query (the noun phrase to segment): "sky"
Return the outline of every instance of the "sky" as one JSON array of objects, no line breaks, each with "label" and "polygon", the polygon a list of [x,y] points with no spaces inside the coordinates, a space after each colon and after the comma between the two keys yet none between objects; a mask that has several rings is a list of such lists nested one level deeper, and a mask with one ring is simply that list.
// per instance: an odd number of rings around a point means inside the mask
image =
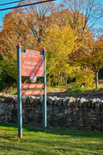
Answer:
[{"label": "sky", "polygon": [[[7,10],[5,11],[0,11],[0,26],[2,26],[3,22],[2,18],[9,12],[12,10]],[[19,3],[16,3],[8,5],[0,6],[0,9],[11,7],[13,7],[17,5]],[[0,4],[2,4],[12,2],[19,1],[17,0],[0,0]],[[56,0],[56,2],[60,2],[60,0]]]},{"label": "sky", "polygon": [[[5,15],[6,14],[12,10],[7,10],[5,11],[0,11],[0,25],[1,27],[3,23],[2,19]],[[11,2],[15,1],[14,2],[18,0],[0,0],[0,4],[2,4]],[[13,6],[18,4],[16,3],[14,3],[14,4],[2,6],[0,6],[0,9],[11,7],[13,7]]]}]

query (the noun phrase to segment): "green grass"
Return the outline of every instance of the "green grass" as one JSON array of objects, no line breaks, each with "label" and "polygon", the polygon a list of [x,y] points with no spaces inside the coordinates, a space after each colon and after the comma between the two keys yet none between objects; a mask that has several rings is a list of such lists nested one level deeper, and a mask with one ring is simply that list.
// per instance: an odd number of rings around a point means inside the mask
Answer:
[{"label": "green grass", "polygon": [[78,94],[91,93],[98,92],[98,89],[94,88],[87,88],[83,87],[85,88],[81,87],[81,84],[78,84],[78,85],[71,87],[68,88],[65,92],[65,93],[70,94]]},{"label": "green grass", "polygon": [[42,128],[32,127],[25,125],[24,124],[23,133],[23,138],[19,139],[17,135],[18,135],[18,133],[17,124],[12,124],[0,123],[0,155],[103,155],[103,133],[92,132],[88,131],[72,131],[68,129],[59,129],[61,128],[55,129],[47,129],[47,133],[43,132]]}]

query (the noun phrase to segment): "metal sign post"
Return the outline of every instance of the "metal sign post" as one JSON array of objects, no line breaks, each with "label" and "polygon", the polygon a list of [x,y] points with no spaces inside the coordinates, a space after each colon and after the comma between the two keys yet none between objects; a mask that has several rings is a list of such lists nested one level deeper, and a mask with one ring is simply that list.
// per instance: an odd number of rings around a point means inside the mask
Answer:
[{"label": "metal sign post", "polygon": [[22,103],[21,88],[21,47],[23,47],[19,44],[15,47],[17,47],[17,86],[18,100],[18,135],[20,139],[22,136]]},{"label": "metal sign post", "polygon": [[46,52],[45,48],[43,48],[42,53],[44,56],[44,78],[43,76],[44,89],[43,102],[43,129],[46,133],[47,125],[47,107],[46,94]]}]

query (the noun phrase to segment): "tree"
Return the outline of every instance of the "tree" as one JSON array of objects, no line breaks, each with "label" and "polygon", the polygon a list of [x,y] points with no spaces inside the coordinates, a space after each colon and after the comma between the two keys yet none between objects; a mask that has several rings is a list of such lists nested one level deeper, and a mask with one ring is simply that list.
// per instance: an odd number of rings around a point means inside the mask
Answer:
[{"label": "tree", "polygon": [[[49,16],[52,12],[54,9],[54,3],[50,2],[46,3],[37,5],[28,6],[23,8],[17,8],[13,10],[7,14],[6,15],[3,19],[2,33],[6,32],[8,34],[6,35],[12,36],[10,35],[15,34],[19,37],[20,37],[24,38],[24,42],[26,38],[29,34],[31,37],[33,34],[38,45],[40,43],[44,33],[45,29],[48,25],[47,20],[47,16]],[[35,1],[36,0],[26,0],[28,1],[18,3],[18,5],[20,5],[26,3],[31,3]]]},{"label": "tree", "polygon": [[31,48],[35,47],[35,38],[34,36],[30,36],[30,35],[26,37],[25,41],[24,43],[24,39],[21,37],[17,37],[17,36],[15,33],[13,36],[13,34],[10,36],[5,33],[4,32],[2,36],[2,40],[0,38],[0,41],[2,41],[2,45],[1,43],[0,46],[0,51],[2,58],[2,63],[3,61],[2,66],[3,70],[5,70],[8,74],[10,76],[16,79],[17,77],[17,52],[16,45],[17,47],[17,42],[21,43],[22,46],[23,44],[22,49],[23,52],[26,49],[33,49]]},{"label": "tree", "polygon": [[92,66],[92,68],[95,72],[96,86],[97,89],[98,87],[98,75],[99,67],[100,69],[103,65],[103,39],[101,35],[101,38],[99,40],[95,41],[89,36],[90,37],[85,38],[87,37],[82,37],[81,40],[75,49],[76,50],[73,50],[71,54],[68,55],[69,60],[68,63],[73,65],[77,65],[75,66],[79,65],[86,66],[91,68]]},{"label": "tree", "polygon": [[[22,46],[22,51],[25,49],[33,49],[38,50],[40,51],[43,46],[48,50],[47,55],[47,74],[53,76],[52,80],[55,76],[55,81],[59,84],[62,78],[67,77],[67,75],[71,75],[71,73],[73,73],[75,69],[68,64],[68,54],[70,54],[74,49],[74,47],[77,51],[82,48],[81,47],[85,49],[85,48],[90,46],[85,43],[85,39],[87,43],[87,39],[88,40],[91,33],[88,29],[87,22],[85,25],[85,17],[83,13],[78,10],[76,11],[75,18],[74,17],[74,12],[70,12],[69,6],[66,10],[65,5],[67,3],[63,3],[62,6],[57,5],[57,7],[54,6],[54,3],[50,2],[48,3],[32,6],[28,6],[24,8],[21,8],[15,9],[8,13],[3,19],[3,25],[2,29],[0,33],[0,51],[3,59],[3,63],[2,67],[7,71],[10,76],[16,77],[15,70],[16,72],[16,48],[17,42],[20,42]],[[29,3],[34,1],[30,0],[27,0],[27,1],[20,2],[18,5],[25,3]],[[73,0],[74,3],[77,0]],[[9,69],[12,68],[12,70]],[[68,3],[69,5],[69,0]]]},{"label": "tree", "polygon": [[82,27],[80,28],[84,31],[87,26],[89,26],[88,29],[89,30],[95,25],[99,24],[100,23],[103,16],[102,15],[102,0],[64,0],[63,3],[59,3],[60,7],[59,7],[62,12],[64,9],[67,16],[66,21],[67,19],[70,25],[72,29],[73,27],[74,29],[78,27]]},{"label": "tree", "polygon": [[[36,38],[38,42],[39,43],[40,43],[44,32],[46,27],[48,26],[47,19],[47,18],[55,9],[54,4],[53,2],[49,2],[47,3],[43,3],[38,5],[34,5],[28,6],[24,8],[19,8],[14,10],[14,12],[21,14],[23,14],[25,17],[22,19],[21,17],[22,24],[26,26],[24,27],[29,29],[29,33],[32,33]],[[26,4],[36,2],[34,1],[38,2],[35,0],[26,0],[28,1],[18,3],[18,5],[26,3]],[[41,0],[37,0],[39,1]]]},{"label": "tree", "polygon": [[81,66],[79,67],[78,67],[75,77],[77,82],[81,84],[81,83],[85,83],[85,87],[92,86],[93,86],[94,78],[94,73],[92,69],[93,68],[88,67],[84,67],[83,65],[83,67]]},{"label": "tree", "polygon": [[[8,15],[7,13],[3,19],[3,24],[2,29],[0,33],[0,52],[2,56],[3,60],[3,66],[2,64],[3,69],[7,71],[8,75],[12,76],[12,77],[16,78],[16,46],[18,42],[20,42],[22,46],[22,51],[25,49],[33,49],[37,50],[38,48],[38,43],[40,43],[46,26],[46,16],[51,13],[53,7],[53,3],[51,2],[47,3],[33,6],[27,6],[29,7],[15,9],[8,13]],[[23,3],[30,3],[31,1],[29,0],[25,2],[21,2],[17,5],[19,5]]]},{"label": "tree", "polygon": [[42,40],[40,48],[44,46],[45,46],[47,51],[48,51],[47,54],[46,59],[47,57],[47,74],[52,75],[53,75],[53,79],[56,76],[58,80],[55,82],[59,84],[59,83],[64,74],[67,75],[67,74],[71,74],[74,70],[74,68],[69,66],[68,61],[68,55],[73,49],[74,41],[76,36],[75,35],[75,31],[70,28],[67,26],[61,26],[61,27],[57,25],[53,24],[52,23],[52,27],[51,25],[48,29],[47,28],[45,34],[43,36],[43,40]]}]

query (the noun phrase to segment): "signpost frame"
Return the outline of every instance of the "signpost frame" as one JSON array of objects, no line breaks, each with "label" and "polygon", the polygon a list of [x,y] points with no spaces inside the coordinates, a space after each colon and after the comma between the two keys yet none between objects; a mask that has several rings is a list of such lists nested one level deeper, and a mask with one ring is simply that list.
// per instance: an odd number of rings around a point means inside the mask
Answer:
[{"label": "signpost frame", "polygon": [[17,49],[17,86],[18,100],[18,135],[20,139],[22,136],[22,103],[21,88],[21,49],[22,47],[19,42],[17,46],[16,45]]},{"label": "signpost frame", "polygon": [[45,48],[43,48],[42,53],[44,56],[44,78],[43,76],[44,89],[43,102],[43,129],[46,133],[47,125],[47,107],[46,94],[46,52]]},{"label": "signpost frame", "polygon": [[[27,95],[27,94],[31,95],[35,94],[33,95],[43,94],[43,129],[46,133],[47,125],[47,107],[46,92],[46,52],[45,48],[42,49],[43,63],[43,74],[41,74],[43,77],[43,84],[23,84],[21,83],[22,69],[21,71],[22,65],[21,67],[22,57],[21,50],[22,46],[20,44],[19,42],[17,46],[16,45],[17,49],[17,86],[18,102],[18,135],[20,139],[22,136],[22,95]],[[24,90],[24,87],[28,87],[29,90],[30,88],[31,86],[31,88],[34,87],[32,88],[36,87],[34,88],[40,87],[44,89],[42,90],[36,90],[38,91],[34,90],[35,91],[30,90],[28,92],[24,91],[21,91],[23,87]],[[36,69],[35,65],[33,71],[35,71],[35,67]],[[39,75],[40,73],[38,69]],[[29,76],[28,73],[27,76]],[[35,86],[38,85],[37,87]],[[38,66],[38,63],[37,64]],[[38,67],[39,69],[39,66]]]}]

